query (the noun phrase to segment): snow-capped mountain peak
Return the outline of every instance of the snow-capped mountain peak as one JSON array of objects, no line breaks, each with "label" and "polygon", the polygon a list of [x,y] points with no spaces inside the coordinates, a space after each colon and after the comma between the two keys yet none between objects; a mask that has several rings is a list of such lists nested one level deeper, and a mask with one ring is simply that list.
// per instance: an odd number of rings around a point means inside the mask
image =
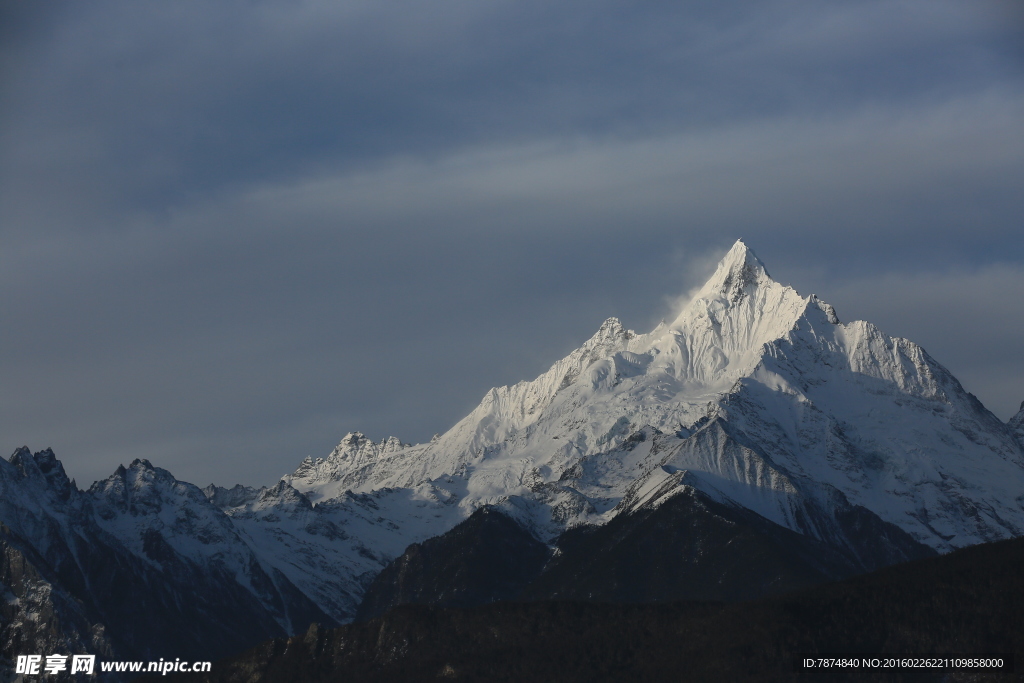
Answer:
[{"label": "snow-capped mountain peak", "polygon": [[746,295],[752,287],[774,283],[767,271],[764,264],[741,239],[736,242],[719,263],[714,273],[699,291],[696,298],[714,299],[721,298],[736,303]]},{"label": "snow-capped mountain peak", "polygon": [[[624,509],[618,504],[640,491],[670,491],[685,479],[802,533],[820,533],[800,526],[800,505],[831,506],[840,498],[865,507],[939,550],[1024,532],[1024,510],[1016,499],[1024,493],[1024,455],[1019,442],[946,371],[911,341],[889,337],[867,322],[841,323],[831,305],[772,280],[759,257],[737,240],[705,284],[669,324],[639,336],[609,317],[591,338],[536,379],[489,390],[476,408],[442,436],[421,445],[388,447],[351,433],[326,460],[306,461],[286,480],[313,500],[328,500],[352,491],[439,486],[456,497],[465,515],[484,503],[513,506],[543,538],[578,523],[603,523]],[[732,465],[701,450],[737,440],[747,444]],[[670,466],[662,463],[666,452],[690,453]],[[669,466],[664,482],[646,481]],[[715,436],[700,436],[715,423]]]},{"label": "snow-capped mountain peak", "polygon": [[830,321],[838,321],[831,307],[814,297],[803,297],[793,288],[779,284],[771,278],[760,259],[742,241],[737,241],[720,263],[711,277],[668,327],[671,338],[655,341],[653,346],[662,352],[670,352],[674,362],[671,374],[682,380],[696,384],[710,390],[726,391],[736,379],[750,372],[759,362],[765,344],[785,337],[806,313],[821,310]]},{"label": "snow-capped mountain peak", "polygon": [[59,501],[67,501],[77,489],[67,476],[62,464],[55,456],[52,450],[48,448],[33,455],[27,447],[17,448],[9,461],[20,473],[25,480],[45,481],[48,494],[55,495]]},{"label": "snow-capped mountain peak", "polygon": [[371,466],[382,457],[387,457],[405,449],[409,446],[396,437],[390,436],[377,443],[373,441],[361,432],[356,431],[347,433],[330,454],[325,458],[313,459],[307,456],[293,474],[284,477],[286,481],[318,481],[323,482],[338,481],[347,472]]}]

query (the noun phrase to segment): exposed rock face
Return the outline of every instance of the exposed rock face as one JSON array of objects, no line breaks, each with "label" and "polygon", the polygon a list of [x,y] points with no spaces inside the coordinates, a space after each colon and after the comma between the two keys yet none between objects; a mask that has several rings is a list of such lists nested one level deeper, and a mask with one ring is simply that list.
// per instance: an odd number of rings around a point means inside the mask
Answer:
[{"label": "exposed rock face", "polygon": [[1020,443],[1024,446],[1024,402],[1022,402],[1019,412],[1013,417],[1009,421],[1008,425]]},{"label": "exposed rock face", "polygon": [[8,661],[17,654],[80,654],[95,653],[111,657],[114,651],[103,624],[94,622],[87,605],[71,595],[38,568],[48,564],[13,535],[6,526],[0,526],[0,584],[3,588],[3,598],[0,602],[0,650]]}]

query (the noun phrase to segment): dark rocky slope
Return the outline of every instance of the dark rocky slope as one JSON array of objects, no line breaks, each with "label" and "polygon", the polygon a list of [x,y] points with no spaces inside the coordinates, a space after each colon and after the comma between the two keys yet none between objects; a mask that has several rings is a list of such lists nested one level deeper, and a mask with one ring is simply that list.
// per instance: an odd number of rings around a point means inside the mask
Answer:
[{"label": "dark rocky slope", "polygon": [[609,602],[643,602],[685,600],[747,600],[852,576],[898,561],[934,556],[935,552],[864,509],[847,506],[841,543],[831,544],[791,531],[744,508],[720,504],[695,489],[687,488],[658,506],[644,506],[629,514],[621,514],[602,527],[577,527],[559,537],[554,555],[549,561],[545,546],[500,512],[484,507],[447,534],[412,546],[378,575],[368,589],[356,619],[372,618],[402,604],[429,604],[439,606],[469,606],[510,599],[561,599]]},{"label": "dark rocky slope", "polygon": [[372,582],[357,613],[357,621],[381,615],[398,604],[428,604],[440,606],[464,607],[517,598],[541,572],[549,556],[548,548],[506,515],[485,506],[449,532],[419,544],[413,544],[398,558],[389,564]]},{"label": "dark rocky slope", "polygon": [[371,621],[328,630],[313,626],[304,636],[270,641],[233,659],[215,664],[212,674],[161,679],[226,683],[274,683],[288,681],[347,681],[400,683],[406,681],[649,681],[1021,681],[1021,674],[923,671],[877,672],[832,669],[824,675],[794,671],[793,660],[798,653],[1015,653],[1018,661],[1024,653],[1024,538],[962,549],[949,555],[889,567],[873,573],[780,596],[742,603],[672,603],[633,605],[568,602],[500,603],[469,609],[406,606]]}]

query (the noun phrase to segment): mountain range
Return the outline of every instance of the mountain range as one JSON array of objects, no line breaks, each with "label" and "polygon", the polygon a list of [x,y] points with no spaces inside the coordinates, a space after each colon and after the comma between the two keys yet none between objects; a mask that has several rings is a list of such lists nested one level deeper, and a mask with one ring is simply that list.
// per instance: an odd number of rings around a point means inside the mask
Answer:
[{"label": "mountain range", "polygon": [[129,658],[218,658],[267,639],[305,632],[311,622],[331,626],[373,617],[404,603],[469,606],[501,600],[562,599],[625,602],[749,599],[837,579],[986,542],[1024,536],[1024,410],[1003,424],[920,346],[861,321],[842,323],[833,306],[774,281],[752,250],[739,241],[675,318],[639,335],[610,317],[589,340],[532,381],[491,389],[476,408],[452,428],[421,445],[349,432],[325,459],[306,459],[272,487],[196,487],[141,458],[83,491],[70,481],[52,451],[21,448],[0,465],[0,585],[0,656],[52,651]]}]

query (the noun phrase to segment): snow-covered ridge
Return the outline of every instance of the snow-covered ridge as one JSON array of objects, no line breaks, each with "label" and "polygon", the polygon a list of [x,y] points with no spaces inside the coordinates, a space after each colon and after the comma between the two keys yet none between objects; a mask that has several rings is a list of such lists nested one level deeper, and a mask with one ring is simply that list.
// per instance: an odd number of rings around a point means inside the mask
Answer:
[{"label": "snow-covered ridge", "polygon": [[[212,485],[203,490],[140,458],[83,491],[70,481],[51,449],[35,453],[19,447],[8,461],[0,458],[0,543],[10,543],[35,557],[44,576],[69,578],[74,598],[98,611],[116,632],[124,614],[109,605],[97,605],[109,580],[99,565],[112,564],[129,586],[157,581],[170,595],[154,599],[218,610],[227,622],[240,615],[251,615],[252,626],[262,638],[304,630],[311,620],[327,623],[348,621],[354,613],[367,582],[411,543],[441,533],[457,523],[460,515],[449,494],[429,485],[408,489],[343,495],[315,506],[304,494],[282,481],[273,487],[224,489]],[[153,619],[178,618],[161,613]],[[116,645],[125,646],[123,630]]]},{"label": "snow-covered ridge", "polygon": [[[624,328],[616,317],[605,321],[593,337],[534,380],[489,390],[477,408],[450,430],[430,443],[398,448],[393,437],[376,446],[357,433],[347,435],[326,461],[305,461],[290,478],[298,487],[330,494],[349,488],[366,491],[381,486],[406,486],[460,472],[484,452],[509,441],[576,406],[564,406],[567,394],[588,402],[592,393],[600,394],[629,378],[642,392],[630,397],[637,404],[629,409],[644,412],[648,402],[673,415],[644,423],[682,427],[675,414],[680,406],[686,409],[682,421],[699,419],[706,402],[729,390],[734,382],[758,363],[761,345],[784,334],[812,301],[771,280],[759,259],[739,241],[720,263],[714,275],[671,325],[662,324],[645,336]],[[591,424],[593,441],[600,440],[621,415],[613,415],[609,424]],[[635,380],[646,377],[652,380],[650,388]],[[590,414],[585,418],[588,423],[601,416]]]},{"label": "snow-covered ridge", "polygon": [[[472,413],[430,443],[407,446],[392,437],[377,445],[360,434],[350,434],[326,460],[305,462],[285,480],[315,500],[328,500],[348,490],[400,489],[431,483],[454,493],[465,515],[482,504],[506,505],[546,538],[573,523],[602,523],[622,510],[622,499],[658,467],[649,450],[692,454],[675,465],[709,490],[747,507],[767,496],[776,502],[758,511],[801,532],[792,499],[825,499],[837,494],[880,515],[935,548],[944,549],[1024,532],[1024,456],[1018,439],[919,346],[908,340],[890,337],[863,320],[842,324],[831,305],[774,281],[752,250],[738,240],[710,278],[673,321],[643,335],[624,329],[617,319],[609,318],[591,339],[534,380],[490,390]],[[726,468],[692,449],[712,420],[721,421],[730,439],[746,443],[761,464],[759,479],[747,469]],[[623,444],[640,434],[651,435],[645,446],[622,452]]]}]

